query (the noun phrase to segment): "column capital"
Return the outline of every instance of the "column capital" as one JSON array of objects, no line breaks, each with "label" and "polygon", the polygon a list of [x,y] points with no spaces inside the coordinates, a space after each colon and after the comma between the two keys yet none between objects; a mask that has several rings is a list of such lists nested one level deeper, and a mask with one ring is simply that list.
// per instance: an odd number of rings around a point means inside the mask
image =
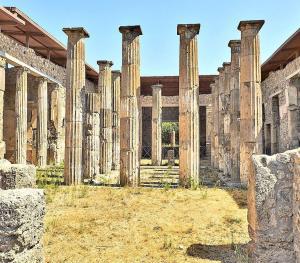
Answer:
[{"label": "column capital", "polygon": [[23,66],[16,66],[14,67],[16,71],[21,72],[28,72],[29,71],[28,68],[27,68]]},{"label": "column capital", "polygon": [[105,66],[103,67],[107,66],[110,67],[114,64],[113,63],[112,61],[104,60],[98,60],[97,63],[99,66]]},{"label": "column capital", "polygon": [[185,34],[185,37],[188,38],[192,38],[196,35],[199,34],[200,29],[201,25],[199,24],[178,24],[177,27],[177,35],[181,35]]},{"label": "column capital", "polygon": [[41,77],[36,77],[36,80],[39,82],[46,82],[49,80],[47,78],[40,76]]},{"label": "column capital", "polygon": [[227,67],[231,65],[231,63],[229,62],[224,62],[223,65],[224,70],[226,67]]},{"label": "column capital", "polygon": [[151,85],[152,90],[157,89],[155,90],[159,89],[162,89],[163,87],[163,85],[161,84],[153,84],[155,85]]},{"label": "column capital", "polygon": [[117,76],[121,76],[121,71],[119,70],[112,70],[111,72],[112,74]]},{"label": "column capital", "polygon": [[228,44],[228,47],[232,48],[231,49],[231,53],[238,53],[240,52],[241,42],[240,40],[230,40]]},{"label": "column capital", "polygon": [[122,33],[124,37],[128,40],[132,40],[138,36],[141,35],[143,35],[140,25],[135,25],[131,26],[120,26],[119,28],[119,32]]},{"label": "column capital", "polygon": [[0,57],[0,66],[1,68],[5,68],[6,66],[6,59],[2,57]]},{"label": "column capital", "polygon": [[243,31],[248,29],[252,29],[257,31],[258,33],[260,29],[261,29],[265,22],[264,20],[249,20],[245,21],[240,21],[239,25],[238,26],[238,30]]},{"label": "column capital", "polygon": [[223,73],[224,71],[224,67],[218,67],[218,69],[217,69],[219,73]]},{"label": "column capital", "polygon": [[89,33],[82,27],[72,27],[68,28],[63,28],[62,31],[69,37],[77,37],[78,39],[83,38],[89,38]]}]

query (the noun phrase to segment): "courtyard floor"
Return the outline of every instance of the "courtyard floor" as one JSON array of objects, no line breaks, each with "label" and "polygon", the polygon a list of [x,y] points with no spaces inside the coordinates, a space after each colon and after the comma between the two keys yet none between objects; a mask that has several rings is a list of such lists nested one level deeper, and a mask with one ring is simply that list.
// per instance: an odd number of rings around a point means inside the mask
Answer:
[{"label": "courtyard floor", "polygon": [[162,183],[160,188],[143,187],[139,188],[124,188],[97,186],[82,186],[76,187],[54,186],[46,188],[47,211],[45,221],[45,231],[44,242],[46,262],[81,262],[137,263],[148,262],[154,263],[209,262],[247,262],[245,254],[245,245],[249,240],[247,229],[246,191],[222,189],[215,187],[208,188],[204,186],[193,190],[176,188],[172,189],[168,183]]}]

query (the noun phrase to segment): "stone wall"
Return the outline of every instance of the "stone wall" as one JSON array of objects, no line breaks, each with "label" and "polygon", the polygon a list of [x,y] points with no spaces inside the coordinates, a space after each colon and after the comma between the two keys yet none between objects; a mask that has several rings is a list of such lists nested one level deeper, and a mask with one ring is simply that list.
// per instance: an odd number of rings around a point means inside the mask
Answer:
[{"label": "stone wall", "polygon": [[[66,85],[66,68],[58,65],[54,63],[49,60],[38,55],[36,53],[33,49],[23,46],[13,39],[0,32],[0,50],[5,52],[21,61],[45,74],[56,80],[64,86]],[[94,83],[89,80],[86,80],[86,92],[95,92],[96,86]]]},{"label": "stone wall", "polygon": [[0,191],[0,262],[13,262],[17,263],[32,262],[44,262],[44,258],[42,249],[43,223],[45,212],[45,202],[43,190],[31,189],[17,189],[15,190],[10,190]]},{"label": "stone wall", "polygon": [[300,70],[300,56],[291,62],[283,69],[279,70],[275,72],[271,72],[268,77],[262,83],[262,97],[264,108],[265,116],[264,127],[265,131],[264,134],[269,134],[266,130],[267,124],[271,125],[271,129],[273,128],[272,117],[275,114],[272,114],[272,99],[274,96],[278,96],[279,106],[279,116],[280,118],[279,133],[277,137],[279,139],[277,152],[283,152],[289,149],[289,138],[288,129],[289,131],[288,122],[288,108],[289,104],[288,99],[288,90],[290,86],[290,80],[287,78],[298,70]]},{"label": "stone wall", "polygon": [[299,251],[299,234],[300,224],[299,217],[300,175],[299,171],[300,153],[300,148],[289,151],[271,156],[263,155],[253,155],[253,162],[252,173],[249,179],[248,200],[248,210],[249,232],[251,240],[250,247],[251,262],[300,262]]}]

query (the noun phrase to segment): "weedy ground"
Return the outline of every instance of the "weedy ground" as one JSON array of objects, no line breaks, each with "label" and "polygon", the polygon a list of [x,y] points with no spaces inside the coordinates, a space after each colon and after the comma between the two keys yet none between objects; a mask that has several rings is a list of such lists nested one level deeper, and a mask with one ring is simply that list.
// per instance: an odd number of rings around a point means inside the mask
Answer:
[{"label": "weedy ground", "polygon": [[247,262],[244,245],[250,240],[247,233],[246,202],[246,192],[242,190],[230,190],[201,187],[196,190],[160,188],[120,188],[87,186],[67,187],[56,184],[45,186],[47,206],[45,225],[44,245],[46,261],[55,263],[62,262],[83,263],[97,262],[120,263],[147,263],[216,262]]}]

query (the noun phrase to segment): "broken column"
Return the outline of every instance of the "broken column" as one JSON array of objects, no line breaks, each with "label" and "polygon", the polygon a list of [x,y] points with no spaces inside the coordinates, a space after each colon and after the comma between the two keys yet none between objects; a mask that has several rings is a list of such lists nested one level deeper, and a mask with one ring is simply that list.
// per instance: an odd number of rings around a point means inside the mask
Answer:
[{"label": "broken column", "polygon": [[224,159],[224,148],[223,146],[225,141],[224,134],[224,67],[219,67],[218,70],[219,74],[218,89],[218,116],[218,166],[219,170],[224,171],[225,164]]},{"label": "broken column", "polygon": [[172,130],[170,134],[170,142],[172,148],[173,146],[173,149],[176,145],[176,134],[175,130]]},{"label": "broken column", "polygon": [[15,162],[18,164],[26,164],[27,140],[27,70],[22,67],[16,67],[16,92],[15,103],[16,125],[16,133],[15,156]]},{"label": "broken column", "polygon": [[112,71],[112,170],[118,170],[120,166],[120,96],[121,76],[121,72],[116,70],[117,71]]},{"label": "broken column", "polygon": [[260,43],[258,34],[265,21],[262,20],[255,20],[251,21],[241,21],[238,28],[241,32],[241,44],[240,67],[240,148],[240,178],[242,184],[247,185],[248,178],[250,174],[251,160],[251,155],[254,153],[262,153],[262,139],[262,110],[261,87],[260,47]]},{"label": "broken column", "polygon": [[139,127],[139,104],[140,80],[140,50],[139,37],[142,33],[140,26],[122,26],[118,29],[122,34],[122,75],[121,88],[120,132],[120,184],[123,186],[127,185],[134,186],[139,185],[139,138],[140,134]]},{"label": "broken column", "polygon": [[0,191],[0,241],[0,262],[44,262],[43,247],[44,220],[45,212],[45,200],[43,190],[35,189],[18,189],[14,190],[10,190]]},{"label": "broken column", "polygon": [[85,80],[85,48],[84,39],[90,36],[84,28],[80,27],[81,28],[64,28],[63,30],[68,36],[67,61],[66,92],[66,122],[65,145],[65,158],[64,173],[65,183],[68,185],[72,185],[81,184],[83,179],[82,176],[83,173],[82,168],[82,155],[83,133],[83,107]]},{"label": "broken column", "polygon": [[87,93],[86,96],[86,111],[85,136],[86,137],[85,144],[86,142],[85,149],[85,153],[84,157],[85,169],[84,177],[91,180],[95,179],[96,175],[98,175],[100,171],[99,169],[100,157],[100,98],[100,94],[96,93]]},{"label": "broken column", "polygon": [[179,73],[179,138],[179,165],[180,171],[179,180],[180,186],[187,187],[192,184],[199,184],[199,165],[200,161],[199,142],[199,83],[198,62],[198,58],[197,35],[199,34],[200,24],[181,24],[177,26],[177,33],[180,37],[180,50]]},{"label": "broken column", "polygon": [[155,84],[157,85],[152,85],[152,147],[151,149],[152,165],[160,166],[162,161],[162,155],[161,157],[162,151],[162,130],[161,132],[162,126],[162,98],[161,94],[162,90],[162,85],[160,84]]},{"label": "broken column", "polygon": [[241,44],[239,40],[231,40],[228,45],[231,50],[231,68],[230,91],[230,139],[231,145],[230,143],[231,150],[230,148],[231,156],[231,177],[233,182],[240,182],[240,163],[239,165],[240,160],[239,155],[240,151],[239,149],[240,127],[239,123],[240,113],[240,69],[240,44]]},{"label": "broken column", "polygon": [[100,95],[100,165],[99,163],[100,169],[100,174],[106,174],[110,172],[112,167],[112,92],[111,71],[111,67],[113,64],[111,61],[101,60],[96,62],[99,66],[98,91]]},{"label": "broken column", "polygon": [[48,144],[47,135],[48,131],[47,128],[47,124],[48,120],[47,119],[48,115],[47,113],[48,105],[47,96],[48,98],[47,89],[47,80],[43,78],[39,78],[38,81],[38,107],[37,126],[38,124],[37,131],[37,140],[38,162],[38,166],[43,167],[47,166],[47,154]]},{"label": "broken column", "polygon": [[6,153],[6,149],[5,142],[3,139],[3,118],[4,104],[4,100],[5,82],[5,75],[6,61],[4,58],[0,57],[0,159],[4,159],[4,154]]}]

